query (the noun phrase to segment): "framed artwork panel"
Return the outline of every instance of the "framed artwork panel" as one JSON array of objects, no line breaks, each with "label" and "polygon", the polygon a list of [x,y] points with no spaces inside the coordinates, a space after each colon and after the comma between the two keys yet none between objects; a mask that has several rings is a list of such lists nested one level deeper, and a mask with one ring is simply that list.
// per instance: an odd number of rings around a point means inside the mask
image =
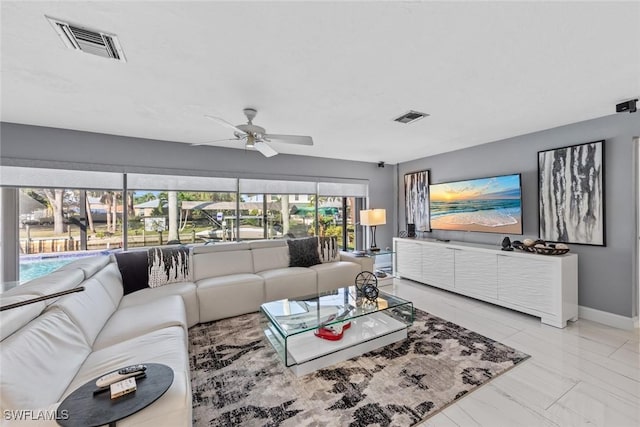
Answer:
[{"label": "framed artwork panel", "polygon": [[539,237],[547,241],[600,246],[606,246],[605,235],[604,155],[604,140],[587,143],[538,152],[539,225]]},{"label": "framed artwork panel", "polygon": [[415,224],[416,231],[430,231],[429,204],[429,170],[404,174],[405,204],[405,213],[407,224]]}]

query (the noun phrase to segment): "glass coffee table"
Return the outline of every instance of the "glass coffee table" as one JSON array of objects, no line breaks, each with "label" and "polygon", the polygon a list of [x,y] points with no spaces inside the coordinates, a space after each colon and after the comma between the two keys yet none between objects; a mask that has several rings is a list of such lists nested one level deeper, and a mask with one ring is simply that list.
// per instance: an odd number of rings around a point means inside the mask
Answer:
[{"label": "glass coffee table", "polygon": [[[413,323],[413,303],[381,291],[376,301],[372,302],[358,296],[355,287],[346,287],[332,291],[310,296],[269,302],[261,305],[263,317],[262,325],[265,335],[282,360],[296,375],[300,376],[407,338],[407,327]],[[349,328],[345,329],[341,339],[334,341],[323,339],[314,334],[319,328],[336,327],[350,323]]]}]

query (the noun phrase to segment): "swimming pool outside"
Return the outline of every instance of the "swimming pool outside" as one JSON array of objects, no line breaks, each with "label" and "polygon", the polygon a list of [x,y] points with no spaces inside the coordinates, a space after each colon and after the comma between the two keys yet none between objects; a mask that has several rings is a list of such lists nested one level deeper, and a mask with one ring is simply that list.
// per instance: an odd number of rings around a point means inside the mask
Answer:
[{"label": "swimming pool outside", "polygon": [[23,283],[48,274],[69,263],[83,257],[93,256],[103,254],[108,255],[114,251],[103,250],[101,251],[93,251],[69,252],[53,256],[31,255],[24,255],[20,257],[20,269],[19,282]]}]

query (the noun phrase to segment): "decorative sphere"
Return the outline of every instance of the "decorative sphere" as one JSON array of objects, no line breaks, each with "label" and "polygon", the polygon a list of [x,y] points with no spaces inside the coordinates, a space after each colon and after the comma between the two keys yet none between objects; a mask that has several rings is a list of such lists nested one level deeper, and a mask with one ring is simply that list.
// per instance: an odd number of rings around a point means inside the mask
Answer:
[{"label": "decorative sphere", "polygon": [[523,240],[523,244],[526,246],[533,246],[534,244],[534,240],[532,239],[528,239],[528,238]]},{"label": "decorative sphere", "polygon": [[568,245],[567,245],[563,243],[559,243],[555,245],[556,249],[569,249]]}]

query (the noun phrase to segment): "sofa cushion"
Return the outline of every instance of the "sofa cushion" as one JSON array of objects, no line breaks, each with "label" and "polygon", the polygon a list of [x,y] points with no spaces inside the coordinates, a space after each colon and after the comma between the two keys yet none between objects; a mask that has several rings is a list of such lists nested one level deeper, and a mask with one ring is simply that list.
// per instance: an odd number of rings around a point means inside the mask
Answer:
[{"label": "sofa cushion", "polygon": [[116,262],[111,262],[93,276],[92,278],[98,280],[102,285],[111,298],[115,305],[118,306],[123,296],[123,291],[122,278]]},{"label": "sofa cushion", "polygon": [[58,308],[65,312],[84,334],[88,344],[92,345],[98,335],[106,322],[116,309],[116,306],[103,286],[98,280],[92,278],[83,282],[84,291],[67,295],[60,298],[50,306],[50,309]]},{"label": "sofa cushion", "polygon": [[318,241],[317,237],[308,237],[310,238],[291,239],[287,241],[289,249],[289,258],[290,260],[289,267],[308,267],[321,263],[318,252]]},{"label": "sofa cushion", "polygon": [[184,301],[179,295],[170,295],[148,301],[144,304],[121,308],[114,313],[104,326],[93,345],[94,351],[153,331],[172,326],[181,326],[186,330],[188,329]]},{"label": "sofa cushion", "polygon": [[148,256],[146,251],[134,251],[128,252],[116,253],[117,265],[121,274],[124,295],[127,295],[136,291],[147,288],[149,279],[148,260]]},{"label": "sofa cushion", "polygon": [[191,426],[192,416],[191,388],[189,378],[189,368],[187,348],[187,334],[182,326],[173,326],[154,331],[120,343],[95,351],[89,355],[73,380],[64,392],[62,399],[85,383],[104,374],[125,366],[141,363],[160,363],[168,366],[174,370],[174,380],[167,392],[151,405],[143,410],[118,422],[118,426],[134,426],[138,427],[173,426],[183,427]]},{"label": "sofa cushion", "polygon": [[192,250],[194,255],[218,252],[241,251],[249,250],[252,247],[246,242],[220,242],[222,243],[209,244],[193,246]]},{"label": "sofa cushion", "polygon": [[148,265],[149,287],[153,288],[172,283],[187,282],[192,281],[192,263],[190,249],[186,247],[171,247],[169,248],[156,247],[148,249]]},{"label": "sofa cushion", "polygon": [[82,332],[66,313],[56,308],[44,313],[22,328],[19,333],[15,333],[2,341],[2,350],[0,354],[0,366],[2,370],[0,377],[0,400],[3,409],[23,409],[44,407],[60,400],[63,393],[91,351],[91,349]]},{"label": "sofa cushion", "polygon": [[[66,271],[55,271],[49,274],[32,280],[24,284],[15,287],[2,294],[5,297],[24,294],[42,296],[48,295],[77,287],[84,279],[84,271],[77,269]],[[53,298],[45,301],[45,304],[50,305],[57,299]]]},{"label": "sofa cushion", "polygon": [[264,286],[265,292],[265,301],[271,301],[317,294],[316,271],[309,268],[295,267],[289,267],[287,268],[265,271],[256,274],[263,277],[265,282]]},{"label": "sofa cushion", "polygon": [[228,276],[233,274],[254,273],[253,266],[252,255],[247,245],[245,250],[234,250],[233,246],[226,244],[228,250],[215,251],[204,253],[200,253],[194,254],[194,277],[196,281],[212,277]]},{"label": "sofa cushion", "polygon": [[258,249],[268,248],[283,247],[287,247],[287,241],[284,239],[269,239],[265,240],[256,240],[247,242],[251,250]]},{"label": "sofa cushion", "polygon": [[86,279],[91,277],[110,262],[110,255],[96,255],[98,256],[84,257],[80,258],[57,269],[57,271],[66,271],[74,269],[79,269],[83,271]]},{"label": "sofa cushion", "polygon": [[135,364],[154,363],[162,363],[172,368],[176,372],[189,371],[189,366],[186,347],[187,335],[184,329],[180,326],[174,326],[154,331],[92,352],[77,370],[77,374],[69,376],[70,380],[62,395],[62,399],[88,381],[119,368]]},{"label": "sofa cushion", "polygon": [[169,389],[156,401],[145,409],[117,422],[117,427],[156,427],[160,426],[183,427],[192,427],[192,396],[189,370],[180,372],[174,372],[174,377],[173,382]]},{"label": "sofa cushion", "polygon": [[200,322],[206,322],[248,313],[257,311],[264,300],[264,281],[261,276],[253,274],[238,274],[226,276],[204,279],[197,282],[197,292],[199,304],[200,316]]},{"label": "sofa cushion", "polygon": [[350,286],[354,285],[357,274],[361,272],[359,264],[350,262],[338,261],[339,262],[326,263],[313,266],[309,268],[317,272],[317,276],[318,292],[324,292],[333,290],[342,287]]},{"label": "sofa cushion", "polygon": [[340,249],[338,245],[338,241],[336,236],[322,236],[318,238],[319,242],[318,248],[319,254],[320,259],[322,263],[335,262],[340,260]]},{"label": "sofa cushion", "polygon": [[253,249],[251,251],[253,259],[254,272],[259,272],[274,269],[285,268],[289,266],[289,249],[286,243],[282,242],[283,245],[275,247],[269,247],[265,248]]},{"label": "sofa cushion", "polygon": [[[37,317],[46,307],[45,303],[41,301],[42,302],[33,303],[20,307],[3,311],[0,312],[0,341],[1,341]],[[24,294],[0,298],[0,306],[4,306],[39,297],[36,295],[32,295]]]},{"label": "sofa cushion", "polygon": [[172,295],[180,295],[183,299],[186,313],[188,328],[200,322],[199,317],[199,310],[195,283],[191,282],[185,282],[183,283],[175,283],[157,288],[146,288],[123,297],[117,310],[128,307],[147,304],[150,301]]},{"label": "sofa cushion", "polygon": [[345,261],[354,263],[360,266],[361,271],[367,271],[374,272],[374,261],[373,257],[367,256],[357,256],[350,252],[340,251],[340,261]]}]

